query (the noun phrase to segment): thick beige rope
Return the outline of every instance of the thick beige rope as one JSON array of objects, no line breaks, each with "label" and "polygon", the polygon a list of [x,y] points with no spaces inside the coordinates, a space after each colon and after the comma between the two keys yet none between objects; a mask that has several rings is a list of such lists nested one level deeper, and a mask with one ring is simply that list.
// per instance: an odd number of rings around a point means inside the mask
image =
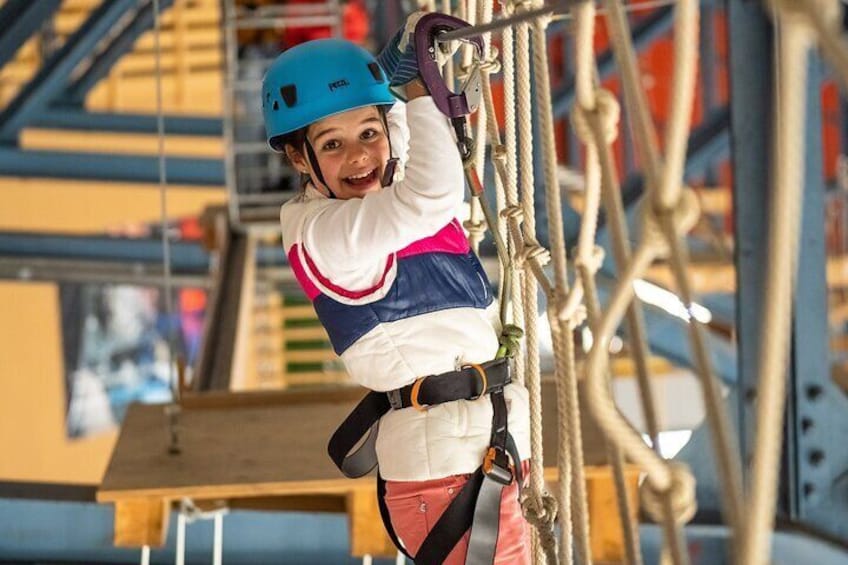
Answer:
[{"label": "thick beige rope", "polygon": [[769,214],[767,267],[768,271],[760,335],[769,337],[760,341],[755,448],[752,472],[750,476],[748,514],[740,551],[740,563],[747,565],[761,565],[769,562],[771,532],[773,527],[782,433],[782,423],[785,399],[785,385],[792,312],[792,293],[796,275],[803,187],[804,155],[803,141],[808,52],[812,44],[812,33],[794,3],[781,2],[777,4],[776,62],[776,81],[774,109],[776,139],[771,157],[773,186]]},{"label": "thick beige rope", "polygon": [[[517,144],[515,98],[515,45],[513,28],[506,28],[502,35],[502,54],[504,109],[504,143],[495,147],[493,153],[497,162],[502,159],[506,175],[503,179],[504,190],[502,201],[498,203],[501,212],[518,205],[517,162]],[[517,268],[517,261],[511,261],[512,292],[511,301],[513,309],[513,320],[516,325],[524,328],[524,314],[521,301],[522,293],[519,281],[520,274]],[[514,229],[506,224],[519,225],[520,218],[511,222],[504,216],[504,230],[508,231],[513,253],[517,256],[519,247],[523,245],[523,241],[520,237],[520,229]],[[525,365],[526,353],[522,347],[515,357],[515,374],[523,385],[525,381]],[[491,99],[490,82],[486,89]]]},{"label": "thick beige rope", "polygon": [[[592,562],[591,554],[581,425],[573,335],[574,328],[579,325],[574,314],[566,318],[559,316],[569,293],[569,284],[567,276],[567,260],[562,211],[562,205],[557,172],[557,158],[555,145],[546,32],[550,17],[535,19],[532,25],[534,84],[538,99],[537,110],[543,157],[550,244],[554,268],[555,285],[553,295],[548,296],[548,318],[551,329],[554,352],[557,393],[559,445],[558,450],[559,481],[558,485],[559,521],[563,533],[559,554],[560,564],[570,563],[575,552],[579,563],[588,564]],[[574,535],[574,545],[571,539],[571,531]]]},{"label": "thick beige rope", "polygon": [[[574,9],[575,33],[576,104],[572,111],[573,127],[586,148],[584,199],[584,206],[578,244],[576,263],[583,286],[590,329],[596,327],[600,320],[601,310],[594,278],[602,262],[599,248],[594,245],[600,201],[600,168],[598,152],[600,146],[607,152],[611,151],[610,145],[617,136],[620,111],[617,101],[609,92],[597,89],[595,85],[596,71],[593,46],[595,14],[594,4],[586,3]],[[633,520],[627,493],[624,472],[624,459],[621,449],[612,444],[607,444],[608,456],[613,468],[619,515],[624,537],[627,563],[641,564],[637,527]]]},{"label": "thick beige rope", "polygon": [[[549,563],[556,561],[556,549],[549,544],[552,533],[552,526],[549,534],[542,518],[548,516],[544,499],[545,492],[542,420],[542,406],[540,360],[538,337],[538,288],[536,279],[531,269],[523,269],[521,281],[525,337],[525,383],[529,392],[531,456],[530,484],[523,492],[525,513],[534,525],[540,537],[540,549],[535,557],[537,561],[542,560],[540,553],[544,552]],[[516,89],[519,161],[523,165],[519,172],[520,200],[523,217],[522,233],[525,244],[524,260],[532,259],[537,252],[535,216],[535,179],[533,167],[533,138],[532,123],[533,101],[530,95],[530,89],[525,87]],[[529,86],[531,78],[530,67],[529,24],[523,23],[514,27],[515,41],[516,83]],[[532,4],[528,2],[512,2],[513,10],[532,9]]]},{"label": "thick beige rope", "polygon": [[[648,186],[655,186],[657,181],[658,151],[655,133],[649,119],[647,100],[638,75],[638,63],[631,39],[629,26],[624,6],[620,0],[605,0],[607,26],[614,55],[620,69],[626,102],[637,142],[636,146],[641,154]],[[648,434],[655,451],[659,454],[659,425],[653,400],[647,359],[649,355],[644,318],[640,302],[634,302],[628,312],[628,334],[636,365],[641,404]],[[617,265],[621,268],[629,262],[631,251],[626,219],[619,195],[618,182],[614,168],[608,167],[602,168],[609,182],[604,182],[603,196],[611,237],[613,254]],[[630,89],[627,85],[636,85]]]},{"label": "thick beige rope", "polygon": [[[693,0],[681,0],[675,12],[675,68],[670,121],[667,131],[666,146],[669,162],[664,168],[656,145],[656,139],[642,88],[638,81],[636,62],[623,9],[619,0],[606,0],[608,21],[615,54],[621,68],[626,100],[633,118],[637,145],[646,153],[643,157],[648,185],[658,212],[658,221],[666,236],[678,285],[688,304],[692,299],[686,274],[687,257],[681,240],[682,232],[676,232],[670,217],[672,207],[678,206],[681,192],[680,180],[685,154],[686,132],[689,126],[697,52],[693,39],[697,34],[698,9]],[[723,504],[729,525],[738,533],[741,520],[741,468],[729,431],[729,424],[722,404],[719,387],[712,374],[702,328],[694,321],[690,325],[690,336],[696,359],[696,365],[704,390],[709,423],[721,475],[728,479],[722,484]],[[667,539],[673,539],[668,530],[670,517],[667,512],[666,521]]]}]

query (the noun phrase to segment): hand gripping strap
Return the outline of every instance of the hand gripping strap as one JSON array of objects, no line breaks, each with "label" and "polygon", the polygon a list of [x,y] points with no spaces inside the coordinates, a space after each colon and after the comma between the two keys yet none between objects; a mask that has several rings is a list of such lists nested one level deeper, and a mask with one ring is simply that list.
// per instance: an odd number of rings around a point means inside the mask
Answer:
[{"label": "hand gripping strap", "polygon": [[[391,409],[385,393],[370,392],[365,396],[333,434],[328,443],[328,455],[347,478],[358,478],[370,472],[377,464],[375,448],[379,419]],[[369,434],[360,447],[351,453],[354,448],[366,434]]]}]

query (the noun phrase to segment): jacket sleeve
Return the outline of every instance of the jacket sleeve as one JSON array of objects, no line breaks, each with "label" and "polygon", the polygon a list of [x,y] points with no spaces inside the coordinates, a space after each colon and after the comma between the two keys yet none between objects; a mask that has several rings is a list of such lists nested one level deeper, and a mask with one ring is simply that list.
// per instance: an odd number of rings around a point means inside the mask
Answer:
[{"label": "jacket sleeve", "polygon": [[406,107],[409,136],[408,158],[403,179],[389,187],[361,198],[346,200],[323,208],[303,223],[302,240],[316,264],[324,274],[332,278],[333,273],[348,272],[376,262],[420,239],[434,234],[454,218],[464,195],[464,178],[463,167],[446,117],[439,112],[431,98],[427,96],[412,100]]}]

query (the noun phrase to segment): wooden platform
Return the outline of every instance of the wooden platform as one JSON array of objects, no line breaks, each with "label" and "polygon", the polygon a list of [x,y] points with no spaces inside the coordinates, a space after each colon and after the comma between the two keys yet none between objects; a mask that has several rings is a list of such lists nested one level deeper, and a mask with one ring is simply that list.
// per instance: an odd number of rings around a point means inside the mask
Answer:
[{"label": "wooden platform", "polygon": [[[115,546],[163,545],[171,505],[186,496],[199,505],[318,511],[346,511],[350,521],[351,552],[355,555],[391,556],[396,551],[384,533],[377,506],[374,477],[352,480],[343,478],[326,454],[327,439],[364,393],[358,388],[340,388],[329,391],[292,391],[265,393],[211,394],[184,398],[178,421],[179,454],[169,453],[168,419],[164,405],[132,405],[128,411],[112,458],[97,496],[98,502],[115,503]],[[613,494],[611,475],[603,460],[603,445],[596,434],[584,424],[588,458],[587,479],[592,506],[593,546],[597,546],[596,557],[608,560],[619,555],[621,546]],[[545,387],[547,417],[546,461],[555,461],[555,397],[552,384]],[[631,493],[635,496],[638,472],[630,470]],[[549,478],[557,478],[553,468]]]}]

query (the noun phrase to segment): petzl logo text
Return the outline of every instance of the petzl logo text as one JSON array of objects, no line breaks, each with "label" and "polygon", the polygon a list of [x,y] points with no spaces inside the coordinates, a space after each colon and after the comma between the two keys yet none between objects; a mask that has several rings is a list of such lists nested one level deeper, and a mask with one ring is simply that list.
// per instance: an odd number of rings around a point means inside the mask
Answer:
[{"label": "petzl logo text", "polygon": [[349,82],[346,79],[342,79],[328,84],[330,90],[333,91],[337,89],[345,86],[349,86]]}]

